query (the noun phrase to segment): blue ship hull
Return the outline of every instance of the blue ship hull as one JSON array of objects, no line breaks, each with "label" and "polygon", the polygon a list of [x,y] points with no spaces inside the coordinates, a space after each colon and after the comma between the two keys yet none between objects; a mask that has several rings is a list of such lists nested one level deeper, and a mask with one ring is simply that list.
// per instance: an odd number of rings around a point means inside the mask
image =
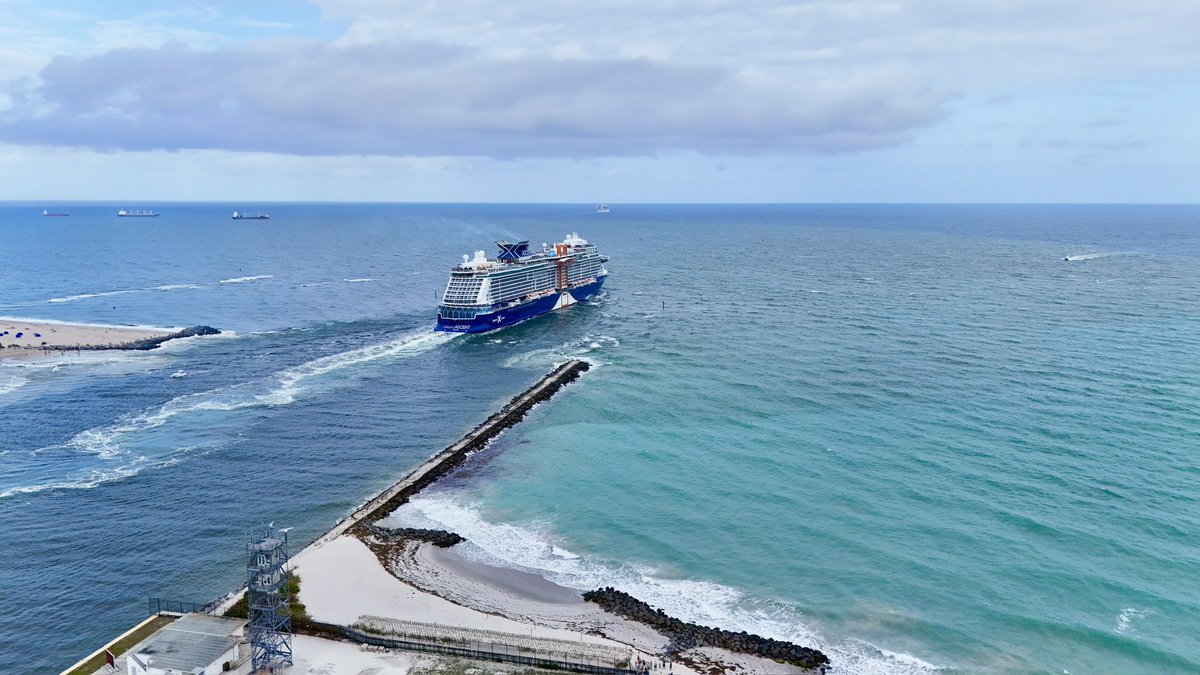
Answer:
[{"label": "blue ship hull", "polygon": [[[552,295],[519,305],[477,315],[474,319],[446,319],[439,316],[435,330],[445,332],[481,333],[506,327],[552,311],[555,307],[559,299],[558,295]],[[573,289],[570,293],[579,303],[586,300],[600,290],[605,277],[600,277],[596,282]]]}]

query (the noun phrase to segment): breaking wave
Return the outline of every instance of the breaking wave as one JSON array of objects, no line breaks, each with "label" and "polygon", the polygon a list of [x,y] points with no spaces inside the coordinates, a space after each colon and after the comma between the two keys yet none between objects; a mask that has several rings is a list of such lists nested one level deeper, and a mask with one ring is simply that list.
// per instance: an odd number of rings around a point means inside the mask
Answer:
[{"label": "breaking wave", "polygon": [[121,290],[92,293],[87,293],[48,299],[46,303],[63,303],[74,302],[87,299],[101,297],[114,296],[141,292],[144,289],[130,289],[128,290]]},{"label": "breaking wave", "polygon": [[60,297],[52,298],[45,301],[47,303],[69,303],[93,298],[114,296],[138,293],[149,291],[158,291],[163,292],[168,291],[194,289],[201,288],[201,285],[193,284],[165,284],[157,286],[134,289],[129,289],[77,294]]},{"label": "breaking wave", "polygon": [[164,291],[197,289],[202,287],[196,284],[167,284],[154,287],[147,290]]},{"label": "breaking wave", "polygon": [[672,579],[659,576],[653,567],[616,563],[570,552],[546,524],[517,525],[487,522],[475,507],[461,504],[448,496],[435,494],[415,497],[381,522],[384,526],[444,529],[460,534],[468,540],[457,549],[466,557],[483,563],[535,573],[555,583],[581,591],[612,585],[682,620],[734,631],[745,631],[820,649],[829,656],[833,664],[830,673],[884,675],[941,672],[948,670],[911,655],[887,651],[853,638],[832,643],[807,625],[797,608],[781,603],[752,599],[734,588],[702,580]]},{"label": "breaking wave", "polygon": [[266,274],[268,275],[257,275],[231,278],[221,280],[217,283],[224,284],[231,284],[246,283],[260,280],[273,278],[274,275]]},{"label": "breaking wave", "polygon": [[28,378],[18,374],[0,373],[0,396],[11,393],[28,383]]}]

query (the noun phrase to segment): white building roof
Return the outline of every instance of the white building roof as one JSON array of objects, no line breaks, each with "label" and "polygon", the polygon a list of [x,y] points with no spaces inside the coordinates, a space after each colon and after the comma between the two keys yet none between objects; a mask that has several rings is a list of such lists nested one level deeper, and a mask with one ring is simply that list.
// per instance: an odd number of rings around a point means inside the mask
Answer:
[{"label": "white building roof", "polygon": [[234,634],[246,624],[244,620],[188,613],[165,627],[146,641],[136,652],[139,659],[152,668],[163,670],[167,669],[190,672],[197,668],[205,668],[214,663],[242,640]]}]

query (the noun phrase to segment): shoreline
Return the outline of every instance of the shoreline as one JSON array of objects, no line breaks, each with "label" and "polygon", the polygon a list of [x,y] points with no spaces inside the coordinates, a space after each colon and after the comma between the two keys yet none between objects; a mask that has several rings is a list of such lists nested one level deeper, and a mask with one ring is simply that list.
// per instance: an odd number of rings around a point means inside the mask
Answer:
[{"label": "shoreline", "polygon": [[216,328],[198,325],[188,328],[166,328],[80,323],[0,317],[0,361],[18,362],[65,355],[71,352],[120,350],[125,351],[144,351],[153,349],[170,340],[188,337],[221,334]]},{"label": "shoreline", "polygon": [[[351,627],[370,617],[435,623],[445,630],[466,629],[590,642],[630,651],[630,662],[662,663],[672,672],[697,675],[718,670],[746,675],[821,672],[828,661],[820,651],[742,633],[743,637],[808,653],[810,667],[790,664],[743,648],[737,652],[695,639],[688,642],[648,620],[626,616],[601,603],[588,601],[586,593],[557,584],[537,574],[468,560],[453,549],[462,538],[450,532],[387,528],[386,522],[394,511],[411,498],[464,463],[472,453],[486,446],[496,435],[520,421],[532,406],[547,399],[590,367],[585,361],[570,361],[558,367],[456,443],[439,453],[387,490],[365,504],[292,557],[292,568],[302,581],[298,598],[308,609],[314,621]],[[698,634],[725,632],[672,620]],[[240,591],[227,598],[218,613],[242,596]]]}]

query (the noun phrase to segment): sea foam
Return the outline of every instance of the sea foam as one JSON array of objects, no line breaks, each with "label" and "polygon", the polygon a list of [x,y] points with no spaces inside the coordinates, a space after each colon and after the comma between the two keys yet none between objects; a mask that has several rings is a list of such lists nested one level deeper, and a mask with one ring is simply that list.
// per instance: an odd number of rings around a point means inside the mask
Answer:
[{"label": "sea foam", "polygon": [[226,439],[212,433],[210,424],[191,421],[201,415],[287,405],[303,397],[322,390],[322,383],[331,386],[343,381],[337,375],[380,360],[410,357],[425,352],[449,341],[458,335],[422,330],[387,341],[315,359],[257,380],[175,397],[159,405],[123,416],[114,422],[81,431],[61,445],[37,449],[35,453],[64,448],[114,463],[114,467],[100,472],[104,475],[77,480],[55,481],[8,490],[0,496],[43,490],[94,486],[100,483],[134,475],[144,469],[163,466],[164,455],[144,454],[156,444],[155,430],[171,424],[168,443],[174,448],[166,455],[221,445]]},{"label": "sea foam", "polygon": [[608,586],[627,592],[674,617],[698,624],[751,633],[815,648],[827,653],[834,667],[828,672],[852,675],[891,675],[938,672],[947,670],[915,656],[884,650],[857,639],[830,641],[807,624],[796,608],[784,603],[750,598],[736,589],[710,581],[667,578],[652,566],[617,562],[571,552],[546,521],[523,524],[495,523],[486,520],[475,505],[461,503],[446,495],[435,493],[414,497],[379,523],[384,526],[446,529],[462,535],[467,541],[456,548],[464,557],[487,564],[535,573],[559,585],[582,591]]}]

